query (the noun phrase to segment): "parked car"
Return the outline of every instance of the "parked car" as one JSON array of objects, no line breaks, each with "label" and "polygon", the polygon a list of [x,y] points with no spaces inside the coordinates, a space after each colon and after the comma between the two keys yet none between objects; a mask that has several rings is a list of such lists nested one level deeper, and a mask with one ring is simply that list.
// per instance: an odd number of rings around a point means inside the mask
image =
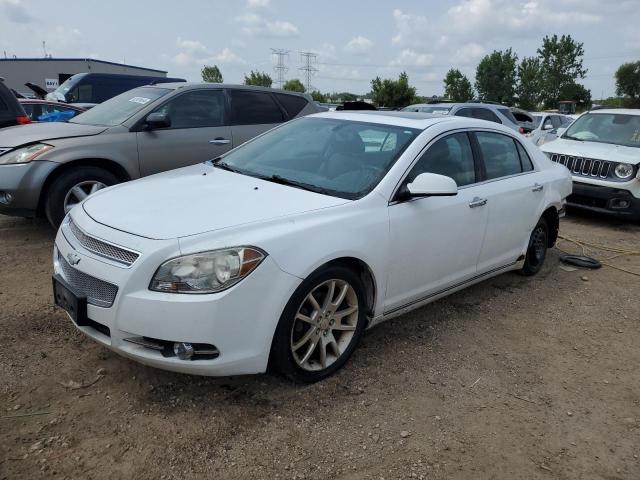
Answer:
[{"label": "parked car", "polygon": [[60,101],[68,103],[88,103],[97,104],[105,101],[131,89],[145,85],[166,83],[185,82],[185,79],[164,77],[98,73],[80,73],[70,77],[55,90],[46,95],[46,100]]},{"label": "parked car", "polygon": [[59,225],[66,213],[87,196],[107,186],[164,171],[197,163],[216,157],[280,123],[299,116],[317,112],[316,106],[308,95],[256,87],[203,83],[172,83],[137,88],[109,100],[73,118],[67,123],[36,123],[22,127],[6,129],[0,133],[0,213],[7,215],[38,216],[45,215],[54,226]]},{"label": "parked car", "polygon": [[534,127],[527,135],[533,143],[539,146],[549,142],[554,141],[557,137],[557,128],[566,128],[574,119],[570,117],[556,113],[540,112],[534,112],[533,115],[534,123]]},{"label": "parked car", "polygon": [[6,127],[31,123],[29,118],[13,93],[4,83],[3,79],[0,76],[0,129]]},{"label": "parked car", "polygon": [[45,100],[31,99],[18,99],[25,112],[32,122],[43,121],[67,121],[86,110],[86,109],[78,106],[59,102]]},{"label": "parked car", "polygon": [[516,120],[518,124],[522,129],[520,133],[526,134],[532,131],[535,127],[535,121],[532,115],[528,112],[524,110],[514,107],[510,107],[510,111]]},{"label": "parked car", "polygon": [[[297,382],[315,382],[333,373],[345,364],[366,328],[488,278],[514,269],[531,276],[541,270],[547,250],[557,239],[559,217],[571,188],[571,175],[510,128],[466,118],[388,112],[326,112],[291,121],[214,160],[99,191],[69,212],[56,237],[54,255],[54,293],[56,303],[64,308],[80,330],[98,342],[127,357],[155,367],[202,375],[233,375],[265,372],[269,363]],[[381,139],[377,149],[366,147],[365,142],[375,137]]]},{"label": "parked car", "polygon": [[573,193],[568,200],[569,206],[612,214],[635,221],[640,221],[640,109],[603,109],[583,114],[565,130],[561,128],[558,132],[559,138],[551,143],[546,143],[540,147],[552,161],[564,165],[573,175]]},{"label": "parked car", "polygon": [[520,133],[524,132],[508,107],[503,105],[498,104],[477,102],[476,101],[463,103],[435,103],[416,104],[405,107],[401,111],[410,112],[416,112],[458,116],[472,118],[489,121],[504,125]]}]

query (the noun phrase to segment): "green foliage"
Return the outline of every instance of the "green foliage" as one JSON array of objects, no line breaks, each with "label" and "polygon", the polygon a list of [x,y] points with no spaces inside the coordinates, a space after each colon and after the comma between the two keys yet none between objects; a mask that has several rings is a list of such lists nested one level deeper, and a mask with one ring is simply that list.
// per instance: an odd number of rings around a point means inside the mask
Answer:
[{"label": "green foliage", "polygon": [[285,90],[303,93],[305,92],[305,88],[301,81],[298,79],[292,79],[288,80],[284,83],[283,88]]},{"label": "green foliage", "polygon": [[624,97],[624,105],[630,107],[640,107],[640,61],[636,62],[622,64],[615,73],[616,85],[616,91],[617,95]]},{"label": "green foliage", "polygon": [[409,85],[408,75],[404,72],[399,75],[398,80],[386,79],[383,80],[378,77],[371,81],[372,89],[372,98],[374,103],[378,106],[397,108],[406,106],[414,101],[416,94],[416,88]]},{"label": "green foliage", "polygon": [[523,109],[528,110],[537,110],[542,98],[542,93],[543,83],[541,62],[539,58],[535,57],[524,57],[518,66],[518,80],[516,90],[518,101],[518,106]]},{"label": "green foliage", "polygon": [[245,75],[244,80],[244,84],[247,85],[270,87],[272,86],[272,78],[268,74],[264,72],[254,71],[252,70],[249,75]]},{"label": "green foliage", "polygon": [[324,103],[328,102],[327,101],[327,97],[319,91],[315,90],[311,92],[311,95],[314,101]]},{"label": "green foliage", "polygon": [[584,110],[589,108],[591,104],[591,92],[582,85],[574,82],[563,85],[560,91],[560,96],[561,100],[572,100],[576,101],[578,110]]},{"label": "green foliage", "polygon": [[219,83],[223,83],[223,77],[217,65],[211,66],[204,66],[201,71],[202,80],[205,82]]},{"label": "green foliage", "polygon": [[584,99],[586,91],[585,87],[577,88],[577,80],[585,77],[587,71],[583,66],[583,58],[584,53],[583,44],[575,41],[570,35],[563,35],[559,38],[555,33],[552,37],[546,36],[543,40],[543,46],[537,50],[541,63],[543,84],[542,89],[542,100],[546,108],[557,108],[559,100],[568,100],[572,98],[564,98],[562,94],[573,93],[579,93]]},{"label": "green foliage", "polygon": [[444,96],[448,99],[455,102],[465,102],[473,98],[474,92],[471,83],[466,76],[464,76],[459,70],[451,68],[447,73],[443,81],[445,87]]},{"label": "green foliage", "polygon": [[514,104],[515,93],[517,62],[517,56],[510,48],[504,51],[495,51],[483,58],[478,65],[476,72],[475,86],[479,96],[482,100],[493,101],[509,105]]}]

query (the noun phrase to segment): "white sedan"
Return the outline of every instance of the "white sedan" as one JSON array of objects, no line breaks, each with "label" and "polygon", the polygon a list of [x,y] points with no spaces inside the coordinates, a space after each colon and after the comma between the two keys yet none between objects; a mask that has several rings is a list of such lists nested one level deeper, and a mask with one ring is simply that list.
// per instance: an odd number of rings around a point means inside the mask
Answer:
[{"label": "white sedan", "polygon": [[518,133],[494,123],[460,117],[409,113],[336,113],[328,112],[289,122],[214,160],[102,190],[72,210],[57,233],[54,252],[54,297],[81,331],[116,352],[148,365],[180,372],[205,375],[233,375],[265,372],[270,365],[297,382],[315,382],[335,372],[347,362],[366,328],[488,278],[515,269],[529,276],[540,271],[548,248],[554,244],[566,197],[571,193],[571,177],[566,168],[552,162]]}]

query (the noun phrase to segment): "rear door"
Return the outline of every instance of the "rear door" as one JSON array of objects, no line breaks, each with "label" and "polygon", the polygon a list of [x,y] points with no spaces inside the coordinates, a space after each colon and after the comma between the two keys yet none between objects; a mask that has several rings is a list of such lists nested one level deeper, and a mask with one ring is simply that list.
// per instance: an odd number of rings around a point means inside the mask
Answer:
[{"label": "rear door", "polygon": [[223,89],[205,88],[207,89],[189,90],[174,96],[153,111],[167,113],[172,125],[167,128],[136,132],[137,137],[141,175],[143,176],[198,163],[217,157],[230,149],[232,145],[232,132],[227,120],[225,94]]},{"label": "rear door", "polygon": [[287,116],[284,110],[275,99],[272,93],[254,90],[228,89],[231,125],[233,140],[233,148],[274,127],[286,120]]},{"label": "rear door", "polygon": [[485,179],[481,196],[486,202],[489,214],[484,244],[478,260],[478,274],[480,274],[515,263],[525,248],[531,232],[538,220],[537,216],[543,200],[542,174],[535,170],[528,154],[520,142],[512,137],[502,133],[486,131],[478,131],[474,133],[477,150],[482,161]]}]

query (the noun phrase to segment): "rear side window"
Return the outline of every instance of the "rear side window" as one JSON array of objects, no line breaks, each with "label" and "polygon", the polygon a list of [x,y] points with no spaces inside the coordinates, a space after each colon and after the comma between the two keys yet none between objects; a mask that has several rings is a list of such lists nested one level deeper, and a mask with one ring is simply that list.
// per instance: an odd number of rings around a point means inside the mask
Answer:
[{"label": "rear side window", "polygon": [[232,123],[236,125],[270,124],[284,122],[282,111],[270,94],[265,92],[260,92],[236,90],[229,90],[231,102],[231,115]]},{"label": "rear side window", "polygon": [[491,110],[483,108],[472,108],[472,114],[473,118],[482,119],[480,120],[485,120],[497,123],[502,123],[500,120]]},{"label": "rear side window", "polygon": [[224,94],[222,90],[204,89],[184,93],[175,97],[158,109],[156,111],[168,114],[171,122],[170,129],[209,127],[215,127],[224,125],[224,117],[225,107]]},{"label": "rear side window", "polygon": [[485,166],[487,180],[495,179],[520,173],[523,171],[520,161],[520,157],[514,141],[510,136],[489,132],[476,132],[476,136]]},{"label": "rear side window", "polygon": [[294,95],[282,94],[275,94],[275,95],[280,103],[284,108],[290,118],[293,118],[301,112],[304,109],[308,102],[305,98],[298,96]]},{"label": "rear side window", "polygon": [[470,108],[463,108],[459,110],[453,115],[458,116],[470,118],[472,117],[472,113]]},{"label": "rear side window", "polygon": [[517,148],[521,163],[522,172],[531,171],[534,169],[532,162],[528,154],[525,149],[518,141],[514,140]]},{"label": "rear side window", "polygon": [[407,178],[408,183],[412,182],[419,174],[426,173],[434,173],[447,176],[453,178],[458,186],[463,186],[475,183],[475,165],[472,150],[467,133],[456,133],[443,138],[437,141],[431,146],[427,150],[418,161],[410,173]]},{"label": "rear side window", "polygon": [[[507,118],[514,123],[518,123],[518,120],[510,110],[506,108],[501,108],[497,110]],[[527,120],[525,116],[522,120],[523,121],[528,121],[528,118]]]}]

